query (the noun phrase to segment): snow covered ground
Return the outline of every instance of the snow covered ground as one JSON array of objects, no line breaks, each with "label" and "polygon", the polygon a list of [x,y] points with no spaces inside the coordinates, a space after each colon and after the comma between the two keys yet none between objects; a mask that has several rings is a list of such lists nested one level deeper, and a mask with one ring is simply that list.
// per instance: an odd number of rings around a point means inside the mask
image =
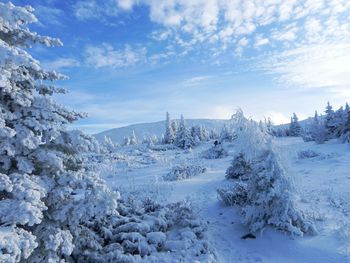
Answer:
[{"label": "snow covered ground", "polygon": [[[218,262],[303,262],[307,263],[350,262],[350,176],[349,172],[350,162],[350,146],[333,141],[318,145],[312,142],[306,144],[299,138],[282,138],[275,140],[275,144],[279,147],[284,158],[287,169],[300,196],[299,205],[309,212],[316,222],[318,232],[317,236],[292,237],[271,229],[266,229],[254,239],[240,239],[249,232],[241,223],[237,210],[233,207],[226,207],[219,201],[216,190],[231,183],[225,179],[225,172],[235,153],[234,145],[225,144],[230,156],[220,159],[209,160],[201,158],[201,153],[211,147],[212,142],[205,143],[189,151],[178,150],[154,151],[135,146],[123,147],[113,154],[114,158],[109,164],[103,167],[103,175],[111,187],[118,189],[125,195],[129,193],[137,193],[141,196],[150,196],[162,202],[173,202],[187,199],[191,201],[198,216],[208,223],[207,238],[215,250]],[[174,165],[182,163],[204,165],[207,169],[205,173],[188,179],[173,182],[163,181],[163,176],[167,174]]]}]

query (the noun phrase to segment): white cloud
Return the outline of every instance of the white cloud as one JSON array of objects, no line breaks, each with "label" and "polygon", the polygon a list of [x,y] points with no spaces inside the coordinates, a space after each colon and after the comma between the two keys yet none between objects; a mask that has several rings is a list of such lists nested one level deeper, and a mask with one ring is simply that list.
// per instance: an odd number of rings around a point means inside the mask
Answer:
[{"label": "white cloud", "polygon": [[190,87],[197,86],[204,82],[206,80],[208,80],[211,76],[206,75],[204,76],[198,76],[187,79],[184,81],[183,82],[183,86]]},{"label": "white cloud", "polygon": [[58,70],[64,68],[68,68],[80,66],[80,65],[79,61],[73,58],[59,58],[53,61],[45,62],[44,61],[43,66],[44,68],[50,70]]},{"label": "white cloud", "polygon": [[85,0],[81,0],[76,2],[76,3],[73,7],[75,16],[80,20],[83,20],[101,18],[103,21],[105,16],[116,16],[119,12],[117,3],[122,3],[118,6],[124,7],[125,10],[126,8],[126,1],[117,1],[113,0],[107,1]]},{"label": "white cloud", "polygon": [[231,116],[233,112],[233,106],[223,105],[219,105],[221,106],[214,106],[209,108],[211,109],[207,109],[206,116],[207,118],[218,119],[229,119]]},{"label": "white cloud", "polygon": [[138,63],[143,62],[146,58],[146,54],[147,52],[145,48],[133,48],[127,44],[123,49],[118,50],[109,44],[105,43],[99,46],[92,46],[90,45],[86,47],[85,52],[85,61],[88,65],[93,66],[97,68],[107,67],[111,67],[115,68],[132,66]]},{"label": "white cloud", "polygon": [[332,93],[337,94],[349,95],[350,79],[350,44],[344,43],[346,44],[331,44],[311,45],[305,46],[274,54],[264,58],[260,58],[262,62],[258,65],[258,69],[261,69],[269,73],[276,74],[280,83],[293,87],[308,89],[317,88],[321,88]]},{"label": "white cloud", "polygon": [[290,118],[287,117],[287,116],[280,112],[279,112],[270,111],[265,114],[266,117],[271,119],[271,120],[275,125],[288,123],[290,122]]},{"label": "white cloud", "polygon": [[[197,0],[193,1],[185,0],[107,0],[100,3],[95,0],[78,1],[75,7],[77,18],[83,19],[108,16],[114,16],[123,11],[132,12],[134,5],[147,6],[150,20],[158,24],[161,27],[155,30],[153,37],[161,41],[170,41],[184,49],[186,55],[193,46],[200,46],[207,50],[206,44],[212,44],[221,46],[223,50],[236,50],[236,54],[240,55],[243,49],[269,44],[273,46],[276,41],[295,47],[305,44],[333,41],[333,42],[350,41],[350,0],[334,0],[330,1],[318,0],[307,0],[303,1],[293,0],[274,1],[270,0],[257,0],[253,1],[239,0]],[[248,45],[239,45],[238,40],[245,36],[250,40]],[[269,37],[269,41],[262,39],[255,40],[262,34]],[[230,44],[233,48],[229,48]]]},{"label": "white cloud", "polygon": [[45,26],[48,24],[53,25],[51,24],[57,25],[61,25],[61,22],[59,21],[63,14],[63,11],[59,9],[52,7],[45,6],[41,5],[37,5],[36,7],[35,5],[35,12],[36,16],[38,16],[40,22],[39,22],[41,26]]},{"label": "white cloud", "polygon": [[265,38],[261,36],[257,36],[255,40],[255,44],[254,47],[256,48],[269,44],[269,39]]}]

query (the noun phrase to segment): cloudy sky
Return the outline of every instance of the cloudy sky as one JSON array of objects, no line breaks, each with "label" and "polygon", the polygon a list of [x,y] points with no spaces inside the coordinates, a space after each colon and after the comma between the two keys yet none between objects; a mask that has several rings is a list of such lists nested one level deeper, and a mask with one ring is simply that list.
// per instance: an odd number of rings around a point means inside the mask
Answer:
[{"label": "cloudy sky", "polygon": [[294,110],[301,119],[312,115],[315,109],[322,111],[328,99],[336,108],[345,103],[350,97],[350,0],[74,0],[14,0],[17,5],[32,4],[40,22],[30,27],[41,34],[60,38],[65,43],[63,47],[52,48],[34,47],[31,52],[47,68],[62,72],[71,78],[57,84],[70,90],[69,96],[57,98],[72,108],[89,113],[89,118],[78,122],[76,126],[90,133],[134,123],[164,120],[166,110],[175,118],[182,114],[187,118],[228,118],[237,107],[241,107],[247,115],[257,119],[269,117],[276,123],[287,123]]}]

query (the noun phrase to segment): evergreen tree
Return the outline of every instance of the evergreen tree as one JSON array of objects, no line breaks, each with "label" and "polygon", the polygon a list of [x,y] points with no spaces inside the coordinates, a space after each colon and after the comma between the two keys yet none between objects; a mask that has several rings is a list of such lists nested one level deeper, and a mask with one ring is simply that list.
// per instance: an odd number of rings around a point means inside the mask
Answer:
[{"label": "evergreen tree", "polygon": [[220,133],[220,140],[223,141],[228,141],[230,142],[234,140],[234,138],[232,130],[231,131],[225,123]]},{"label": "evergreen tree", "polygon": [[116,146],[115,145],[111,139],[110,137],[106,136],[104,136],[104,140],[103,144],[106,149],[110,152],[113,152]]},{"label": "evergreen tree", "polygon": [[340,138],[343,143],[350,143],[350,112],[348,109],[347,114],[347,118],[346,122],[342,125],[340,132]]},{"label": "evergreen tree", "polygon": [[174,143],[175,137],[175,133],[172,126],[172,122],[171,122],[169,113],[167,111],[166,116],[166,123],[164,139],[164,143],[166,144],[170,144]]},{"label": "evergreen tree", "polygon": [[227,178],[225,179],[237,179],[246,180],[250,176],[252,171],[250,163],[248,162],[247,161],[243,153],[242,152],[237,155],[234,158],[230,166],[227,168],[225,177]]},{"label": "evergreen tree", "polygon": [[181,115],[181,117],[175,140],[175,145],[180,148],[185,149],[192,148],[194,145],[194,141],[191,135],[189,130],[186,127],[183,115]]},{"label": "evergreen tree", "polygon": [[294,112],[292,118],[291,116],[291,121],[289,129],[289,135],[292,136],[300,136],[301,134],[301,127],[299,123],[297,115]]},{"label": "evergreen tree", "polygon": [[302,235],[305,233],[313,234],[315,231],[314,225],[308,221],[303,213],[296,209],[291,190],[291,186],[286,176],[286,173],[273,149],[270,147],[253,160],[253,165],[252,169],[253,175],[249,177],[246,187],[247,199],[246,203],[242,205],[242,210],[243,221],[249,228],[253,232],[259,231],[269,225],[293,235]]},{"label": "evergreen tree", "polygon": [[336,128],[334,125],[334,111],[332,107],[328,101],[327,104],[325,112],[326,113],[325,118],[325,127],[327,131],[328,137],[329,138],[333,138]]},{"label": "evergreen tree", "polygon": [[172,132],[174,135],[174,137],[176,137],[177,129],[178,129],[178,125],[176,120],[172,120],[171,125]]},{"label": "evergreen tree", "polygon": [[133,129],[132,135],[129,137],[129,144],[132,145],[136,145],[138,142],[136,135]]},{"label": "evergreen tree", "polygon": [[122,146],[126,146],[130,145],[130,140],[129,136],[124,136],[124,137],[123,141]]},{"label": "evergreen tree", "polygon": [[54,87],[51,82],[65,78],[60,74],[43,70],[38,61],[32,58],[28,51],[33,44],[43,44],[49,47],[61,45],[60,40],[40,36],[28,29],[28,24],[37,21],[31,7],[17,7],[10,3],[0,3],[0,128],[0,262],[61,262],[72,254],[74,250],[79,254],[75,245],[84,242],[84,237],[80,232],[81,224],[93,218],[97,220],[115,212],[116,200],[95,173],[87,170],[81,164],[82,157],[76,147],[75,138],[85,139],[81,136],[76,137],[71,133],[67,132],[65,126],[85,115],[68,110],[54,101],[52,95],[65,92],[64,90]]}]

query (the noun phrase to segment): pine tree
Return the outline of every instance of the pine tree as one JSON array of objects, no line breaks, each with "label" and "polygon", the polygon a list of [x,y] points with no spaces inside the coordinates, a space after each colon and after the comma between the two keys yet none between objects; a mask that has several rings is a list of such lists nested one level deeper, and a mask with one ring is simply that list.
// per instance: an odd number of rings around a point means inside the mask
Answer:
[{"label": "pine tree", "polygon": [[136,145],[138,142],[136,135],[133,129],[132,135],[129,137],[129,145]]},{"label": "pine tree", "polygon": [[265,124],[267,133],[271,135],[275,134],[274,133],[274,129],[273,125],[274,126],[272,121],[270,117],[269,116],[266,120],[265,118]]},{"label": "pine tree", "polygon": [[[233,123],[237,127],[236,134],[236,149],[244,154],[244,163],[248,162],[250,165],[251,176],[246,176],[247,180],[242,183],[234,185],[232,189],[225,189],[219,192],[222,199],[229,203],[238,204],[242,215],[242,222],[247,225],[251,232],[255,232],[263,229],[267,226],[271,226],[277,229],[296,235],[301,235],[305,233],[312,233],[315,231],[313,225],[295,205],[292,188],[278,155],[276,151],[273,147],[273,143],[270,136],[263,132],[259,127],[258,123],[246,118],[240,114]],[[238,167],[247,167],[239,163]]]},{"label": "pine tree", "polygon": [[104,136],[104,140],[103,144],[106,149],[110,152],[113,152],[116,146],[115,145],[111,139],[110,137],[106,136]]},{"label": "pine tree", "polygon": [[56,103],[51,97],[56,93],[66,92],[53,86],[51,82],[65,78],[59,74],[43,70],[38,61],[29,56],[28,49],[35,44],[43,44],[49,47],[62,44],[59,40],[41,36],[29,30],[27,25],[37,21],[31,7],[17,7],[10,3],[0,3],[0,51],[1,55],[0,66],[0,238],[0,262],[58,262],[67,258],[72,254],[76,244],[85,238],[79,234],[80,224],[93,218],[97,220],[115,212],[116,200],[94,172],[86,170],[81,162],[82,157],[76,147],[75,138],[85,139],[81,136],[76,136],[66,131],[66,125],[85,115],[71,111]]},{"label": "pine tree", "polygon": [[172,120],[171,125],[172,132],[174,135],[174,137],[176,137],[178,126],[177,121],[176,120]]},{"label": "pine tree", "polygon": [[171,122],[169,113],[167,111],[166,116],[166,120],[164,140],[165,144],[170,144],[174,143],[175,138],[175,134],[174,130],[172,126],[172,122]]},{"label": "pine tree", "polygon": [[312,234],[315,233],[314,225],[307,220],[304,214],[295,207],[291,190],[291,186],[286,176],[285,171],[275,151],[270,146],[252,161],[253,165],[252,169],[253,175],[249,177],[246,188],[247,198],[246,203],[242,205],[242,210],[243,221],[249,228],[253,232],[259,231],[269,225],[277,229],[284,231],[293,235],[302,235],[306,233]]},{"label": "pine tree", "polygon": [[250,163],[247,161],[243,153],[241,152],[235,156],[231,164],[227,169],[225,175],[226,179],[237,179],[246,180],[250,176],[252,171]]},{"label": "pine tree", "polygon": [[194,145],[194,141],[191,135],[189,130],[186,127],[183,115],[181,115],[181,117],[175,140],[175,145],[180,148],[185,149],[192,148]]},{"label": "pine tree", "polygon": [[299,123],[297,115],[294,112],[292,118],[291,116],[291,121],[289,129],[289,135],[292,136],[300,136],[301,134],[301,127]]},{"label": "pine tree", "polygon": [[334,135],[336,128],[334,125],[334,111],[332,107],[328,101],[327,104],[325,112],[326,113],[325,120],[325,126],[327,131],[328,137],[329,138],[334,138]]},{"label": "pine tree", "polygon": [[350,143],[350,110],[348,111],[347,112],[347,118],[346,122],[342,125],[340,132],[340,138],[343,143]]}]

